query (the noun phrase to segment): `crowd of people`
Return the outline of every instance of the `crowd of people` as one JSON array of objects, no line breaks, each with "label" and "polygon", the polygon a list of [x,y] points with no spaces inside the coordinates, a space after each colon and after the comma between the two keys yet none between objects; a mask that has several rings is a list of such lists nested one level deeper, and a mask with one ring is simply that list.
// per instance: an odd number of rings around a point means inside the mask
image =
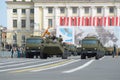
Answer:
[{"label": "crowd of people", "polygon": [[25,57],[25,49],[21,47],[12,47],[11,50],[11,58],[16,58]]}]

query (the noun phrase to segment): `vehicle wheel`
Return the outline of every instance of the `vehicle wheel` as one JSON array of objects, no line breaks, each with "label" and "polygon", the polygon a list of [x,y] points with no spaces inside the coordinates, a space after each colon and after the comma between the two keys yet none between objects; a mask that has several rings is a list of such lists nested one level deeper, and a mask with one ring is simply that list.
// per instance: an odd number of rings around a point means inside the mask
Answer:
[{"label": "vehicle wheel", "polygon": [[86,56],[83,54],[81,54],[81,59],[86,59]]},{"label": "vehicle wheel", "polygon": [[89,58],[91,58],[91,56],[86,56]]},{"label": "vehicle wheel", "polygon": [[30,56],[28,52],[26,52],[25,56],[26,58],[30,58]]},{"label": "vehicle wheel", "polygon": [[97,61],[99,59],[99,55],[96,55],[95,58]]},{"label": "vehicle wheel", "polygon": [[43,53],[41,53],[40,56],[41,59],[47,59],[47,55]]},{"label": "vehicle wheel", "polygon": [[30,58],[34,58],[34,55],[30,54]]}]

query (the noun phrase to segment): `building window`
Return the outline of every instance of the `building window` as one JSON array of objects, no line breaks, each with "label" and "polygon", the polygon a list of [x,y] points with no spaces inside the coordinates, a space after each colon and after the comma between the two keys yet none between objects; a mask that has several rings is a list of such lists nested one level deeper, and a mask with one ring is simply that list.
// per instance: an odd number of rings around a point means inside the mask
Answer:
[{"label": "building window", "polygon": [[84,10],[85,14],[88,14],[89,12],[89,7],[85,7]]},{"label": "building window", "polygon": [[72,13],[75,14],[77,13],[77,7],[72,7]]},{"label": "building window", "polygon": [[17,28],[17,20],[13,20],[13,27],[16,28]]},{"label": "building window", "polygon": [[30,13],[33,14],[34,14],[34,9],[30,9]]},{"label": "building window", "polygon": [[23,20],[21,21],[22,27],[23,28],[27,27],[26,26],[26,20]]},{"label": "building window", "polygon": [[22,9],[22,14],[25,14],[26,13],[26,9]]},{"label": "building window", "polygon": [[48,7],[48,13],[53,13],[53,8],[52,7]]},{"label": "building window", "polygon": [[109,13],[114,13],[114,7],[110,7],[109,9]]},{"label": "building window", "polygon": [[52,19],[48,19],[48,26],[52,27],[53,26]]},{"label": "building window", "polygon": [[13,13],[16,14],[17,13],[17,9],[13,9]]},{"label": "building window", "polygon": [[65,13],[65,7],[60,7],[60,13]]},{"label": "building window", "polygon": [[34,28],[34,20],[32,18],[30,21],[30,27],[33,28]]},{"label": "building window", "polygon": [[97,13],[100,14],[102,12],[102,8],[101,7],[97,7]]}]

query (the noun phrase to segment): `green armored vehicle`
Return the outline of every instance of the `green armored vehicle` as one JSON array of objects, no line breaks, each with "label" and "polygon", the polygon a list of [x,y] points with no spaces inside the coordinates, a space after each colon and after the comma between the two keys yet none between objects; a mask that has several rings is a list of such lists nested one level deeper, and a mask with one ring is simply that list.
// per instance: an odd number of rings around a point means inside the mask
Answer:
[{"label": "green armored vehicle", "polygon": [[67,59],[68,55],[68,51],[66,47],[60,42],[58,41],[60,40],[53,40],[49,38],[46,38],[44,42],[42,44],[41,48],[40,57],[41,59],[45,59],[50,56],[56,55],[57,56],[61,56],[63,60],[64,59]]},{"label": "green armored vehicle", "polygon": [[82,41],[82,43],[81,47],[82,45],[81,49],[82,47],[81,52],[81,59],[85,59],[87,55],[88,58],[95,57],[97,59],[98,59],[104,56],[105,54],[105,49],[100,41],[101,40],[99,40],[95,37],[91,37],[93,36],[89,37],[85,37]]},{"label": "green armored vehicle", "polygon": [[36,57],[40,56],[40,52],[41,48],[40,50],[41,46],[41,42],[42,44],[43,42],[44,41],[42,37],[38,36],[31,36],[31,37],[26,39],[26,46],[25,47],[26,51],[25,49],[26,53],[26,58],[33,58],[35,55]]},{"label": "green armored vehicle", "polygon": [[72,55],[75,56],[77,55],[77,47],[73,44],[69,44],[69,53],[70,51]]},{"label": "green armored vehicle", "polygon": [[105,47],[106,51],[105,55],[112,55],[113,53],[113,47]]}]

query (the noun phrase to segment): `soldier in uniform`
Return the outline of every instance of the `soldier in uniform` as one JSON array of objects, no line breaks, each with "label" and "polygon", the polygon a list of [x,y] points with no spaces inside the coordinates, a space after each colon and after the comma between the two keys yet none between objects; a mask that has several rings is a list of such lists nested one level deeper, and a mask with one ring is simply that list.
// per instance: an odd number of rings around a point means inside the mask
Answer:
[{"label": "soldier in uniform", "polygon": [[61,44],[62,43],[63,39],[61,35],[60,34],[58,40]]},{"label": "soldier in uniform", "polygon": [[112,57],[113,55],[113,59],[116,54],[116,45],[114,43],[113,50],[113,54]]}]

